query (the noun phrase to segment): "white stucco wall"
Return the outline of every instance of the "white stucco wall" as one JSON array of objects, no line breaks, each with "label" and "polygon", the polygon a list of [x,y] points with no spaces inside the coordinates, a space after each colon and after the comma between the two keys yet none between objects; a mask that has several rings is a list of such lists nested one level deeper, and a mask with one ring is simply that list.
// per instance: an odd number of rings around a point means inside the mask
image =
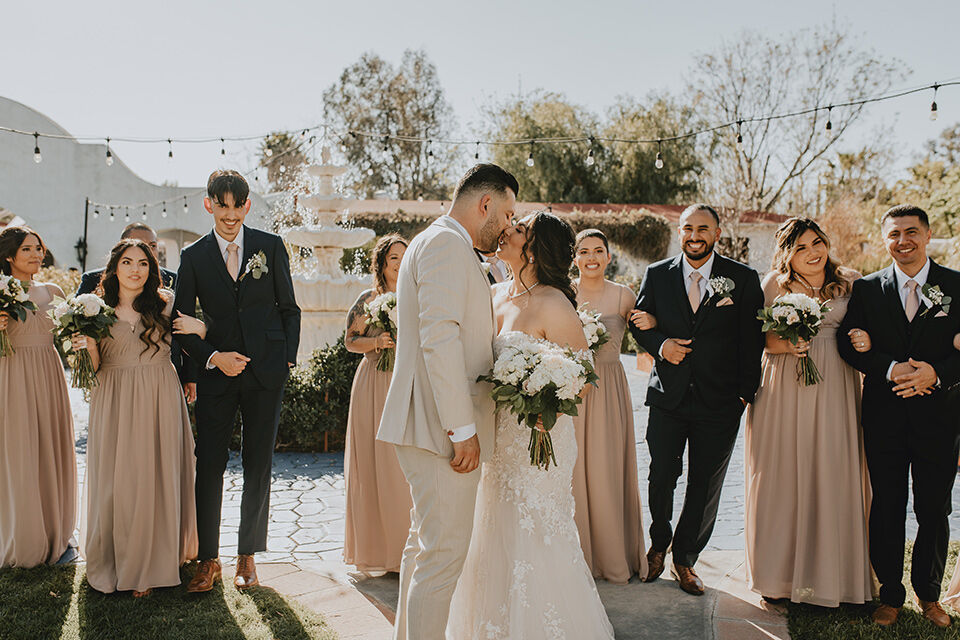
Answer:
[{"label": "white stucco wall", "polygon": [[[22,218],[43,237],[59,267],[80,267],[74,246],[83,234],[85,199],[118,204],[132,204],[167,200],[168,217],[162,219],[159,207],[149,210],[146,222],[167,240],[167,267],[176,268],[177,250],[211,228],[211,218],[202,207],[202,185],[190,187],[165,187],[143,180],[127,167],[114,151],[114,165],[106,166],[104,144],[82,144],[72,140],[40,139],[43,161],[37,165],[33,158],[34,137],[0,132],[0,208],[6,209]],[[99,219],[89,215],[87,239],[88,246],[87,269],[100,267],[126,224],[122,211],[118,211],[114,222],[110,222],[106,211],[101,209]],[[0,125],[22,130],[66,135],[70,134],[44,115],[16,101],[0,97]],[[266,228],[269,209],[258,194],[250,193],[253,204],[247,223],[254,227]],[[131,210],[131,221],[142,221],[140,210]],[[188,215],[183,213],[183,198],[188,195]]]}]

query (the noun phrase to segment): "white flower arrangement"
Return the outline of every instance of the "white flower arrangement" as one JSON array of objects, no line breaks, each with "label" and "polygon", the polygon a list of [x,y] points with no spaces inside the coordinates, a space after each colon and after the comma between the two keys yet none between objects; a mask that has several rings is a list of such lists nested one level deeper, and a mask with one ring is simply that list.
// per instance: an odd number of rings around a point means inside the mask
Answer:
[{"label": "white flower arrangement", "polygon": [[[21,281],[16,277],[0,274],[0,311],[8,316],[11,320],[22,322],[26,319],[26,311],[37,312],[36,304],[29,300],[29,293],[30,283]],[[0,358],[13,354],[14,350],[10,341],[6,330],[1,330],[0,335]]]},{"label": "white flower arrangement", "polygon": [[943,315],[949,314],[950,304],[952,301],[952,297],[945,295],[938,285],[931,285],[927,282],[921,289],[922,294],[932,303],[932,307],[927,307],[920,313],[921,317],[927,314],[932,308],[939,307]]},{"label": "white flower arrangement", "polygon": [[708,279],[708,285],[714,297],[718,298],[717,306],[725,306],[733,303],[731,294],[735,288],[735,282],[730,278],[722,276],[716,276]]},{"label": "white flower arrangement", "polygon": [[595,353],[610,339],[610,335],[605,326],[600,320],[601,313],[590,311],[583,306],[578,310],[578,314],[583,327],[584,336],[591,351]]},{"label": "white flower arrangement", "polygon": [[[801,293],[789,293],[776,298],[771,305],[760,310],[757,317],[763,321],[763,332],[772,331],[781,338],[789,340],[795,346],[800,340],[809,341],[819,333],[823,318],[829,310],[827,304]],[[816,365],[810,357],[807,355],[798,359],[798,379],[804,386],[817,384],[822,378]]]},{"label": "white flower arrangement", "polygon": [[[397,334],[397,297],[395,292],[385,292],[364,305],[364,311],[367,316],[366,324],[381,329],[389,334],[395,341]],[[391,348],[383,351],[378,361],[377,369],[381,371],[392,371],[395,358],[395,349]]]},{"label": "white flower arrangement", "polygon": [[71,337],[78,333],[98,341],[110,334],[110,329],[117,319],[114,309],[108,305],[97,295],[91,293],[78,296],[70,296],[66,299],[54,298],[52,308],[46,312],[54,324],[53,331],[56,343],[60,344],[67,357],[68,363],[72,371],[71,380],[72,387],[88,391],[99,384],[87,349],[82,349],[75,353],[71,353],[72,346]]},{"label": "white flower arrangement", "polygon": [[264,253],[262,250],[251,256],[247,263],[244,273],[240,276],[239,280],[242,280],[247,274],[251,274],[255,280],[259,280],[262,275],[269,273],[269,270],[266,263],[267,261]]}]

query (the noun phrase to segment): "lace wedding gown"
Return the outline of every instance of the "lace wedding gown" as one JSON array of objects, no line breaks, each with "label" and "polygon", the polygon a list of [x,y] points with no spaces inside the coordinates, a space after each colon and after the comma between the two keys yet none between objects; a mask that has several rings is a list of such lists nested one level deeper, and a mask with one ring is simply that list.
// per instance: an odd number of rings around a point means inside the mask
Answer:
[{"label": "lace wedding gown", "polygon": [[[515,415],[506,410],[498,412],[495,450],[491,459],[483,465],[477,500],[472,538],[463,569],[453,597],[446,632],[446,640],[507,639],[590,640],[615,637],[583,555],[574,518],[574,499],[572,493],[572,475],[577,452],[573,422],[570,416],[561,416],[551,431],[557,464],[546,471],[531,465],[528,450],[530,429],[519,424]],[[498,355],[507,335],[520,332],[503,332],[493,344]]]}]

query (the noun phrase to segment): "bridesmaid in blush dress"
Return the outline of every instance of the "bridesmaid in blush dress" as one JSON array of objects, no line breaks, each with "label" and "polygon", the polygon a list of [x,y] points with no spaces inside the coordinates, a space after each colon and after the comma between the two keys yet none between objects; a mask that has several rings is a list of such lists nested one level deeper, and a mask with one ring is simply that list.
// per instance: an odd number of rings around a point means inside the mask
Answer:
[{"label": "bridesmaid in blush dress", "polygon": [[76,523],[77,475],[72,416],[63,368],[55,347],[52,332],[53,324],[46,314],[54,297],[65,297],[58,285],[31,282],[44,260],[45,248],[39,236],[29,228],[13,226],[0,231],[0,272],[30,283],[29,297],[38,307],[21,322],[0,313],[0,329],[6,329],[15,353],[0,359],[0,567],[29,567],[56,562],[68,548]]},{"label": "bridesmaid in blush dress", "polygon": [[636,296],[629,288],[605,279],[604,272],[611,259],[607,238],[600,230],[588,229],[578,233],[575,249],[575,261],[581,276],[574,282],[579,307],[601,314],[600,319],[610,334],[610,339],[596,354],[595,370],[599,377],[597,389],[586,396],[575,421],[578,455],[573,474],[573,491],[576,505],[575,518],[585,559],[594,577],[621,584],[628,582],[634,574],[646,575],[647,570],[642,527],[632,403],[630,391],[620,358],[620,345]]},{"label": "bridesmaid in blush dress", "polygon": [[[114,246],[100,285],[106,303],[116,308],[117,319],[109,335],[97,343],[83,336],[74,336],[74,349],[87,348],[97,370],[98,384],[91,394],[86,485],[86,511],[82,527],[89,585],[100,592],[133,591],[134,597],[144,597],[154,588],[180,585],[180,566],[196,557],[198,544],[194,490],[194,445],[184,394],[170,356],[172,292],[162,289],[158,265],[148,246],[140,240],[126,239]],[[180,333],[203,333],[203,326]]]},{"label": "bridesmaid in blush dress", "polygon": [[349,351],[365,355],[356,372],[351,392],[345,456],[346,507],[344,560],[364,573],[398,572],[410,526],[411,494],[393,445],[375,440],[393,371],[378,371],[377,364],[384,350],[394,348],[394,342],[389,333],[367,325],[364,305],[383,293],[396,291],[398,271],[407,243],[400,235],[390,234],[380,239],[374,249],[372,259],[375,288],[362,293],[348,314],[345,344]]}]

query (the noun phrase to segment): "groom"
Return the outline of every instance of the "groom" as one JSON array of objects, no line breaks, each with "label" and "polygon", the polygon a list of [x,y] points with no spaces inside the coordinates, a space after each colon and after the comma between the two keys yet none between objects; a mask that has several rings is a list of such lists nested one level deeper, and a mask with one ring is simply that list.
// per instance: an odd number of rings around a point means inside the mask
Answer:
[{"label": "groom", "polygon": [[477,377],[489,372],[493,364],[493,341],[496,331],[489,282],[473,249],[495,250],[500,235],[512,222],[519,182],[508,172],[493,164],[478,164],[468,171],[458,184],[450,210],[412,240],[401,263],[397,285],[398,329],[396,362],[378,433],[378,440],[395,444],[399,462],[410,485],[413,502],[411,527],[401,564],[399,598],[394,635],[395,640],[438,640],[443,638],[451,600],[470,542],[481,459],[487,459],[494,450],[494,405],[487,386],[477,382]]},{"label": "groom", "polygon": [[210,592],[220,575],[219,539],[223,476],[228,459],[228,450],[238,409],[242,419],[242,450],[243,482],[235,586],[241,590],[258,584],[253,553],[266,550],[272,458],[278,427],[283,387],[289,368],[295,363],[300,331],[300,310],[296,303],[286,250],[280,237],[242,225],[251,205],[247,181],[236,171],[217,170],[209,177],[204,205],[213,218],[214,228],[210,233],[182,250],[174,307],[180,313],[194,316],[198,299],[207,329],[205,339],[193,334],[179,336],[181,344],[200,369],[197,386],[196,496],[200,567],[188,586],[188,592]]},{"label": "groom", "polygon": [[[960,313],[949,304],[960,304],[960,273],[938,265],[927,257],[926,248],[932,236],[926,212],[917,207],[901,204],[885,212],[880,225],[885,245],[894,262],[890,267],[854,282],[846,315],[837,332],[838,349],[842,358],[864,374],[861,422],[872,491],[869,525],[870,559],[879,582],[881,606],[873,612],[873,620],[884,627],[894,623],[905,600],[905,589],[902,583],[906,509],[911,476],[918,529],[912,556],[911,581],[923,615],[940,628],[950,625],[950,619],[938,602],[947,552],[952,493],[958,456],[958,403],[956,394],[947,390],[960,381],[960,353],[951,344],[960,329]],[[862,339],[856,330],[865,330],[870,336],[872,349],[862,353],[855,351],[852,342]]]},{"label": "groom", "polygon": [[[664,570],[666,552],[671,543],[675,575],[684,592],[702,596],[705,587],[693,568],[714,528],[723,482],[745,406],[753,400],[760,381],[763,339],[757,314],[764,301],[757,272],[745,265],[716,254],[713,248],[721,235],[718,213],[707,204],[693,204],[681,214],[678,232],[683,254],[648,266],[643,280],[635,309],[655,316],[658,326],[643,332],[631,323],[630,329],[640,346],[657,357],[649,381],[646,403],[651,409],[646,437],[651,456],[648,500],[652,518],[646,582],[657,579]],[[685,499],[675,534],[671,528],[674,489],[682,470],[682,454],[688,444],[688,479]]]}]

